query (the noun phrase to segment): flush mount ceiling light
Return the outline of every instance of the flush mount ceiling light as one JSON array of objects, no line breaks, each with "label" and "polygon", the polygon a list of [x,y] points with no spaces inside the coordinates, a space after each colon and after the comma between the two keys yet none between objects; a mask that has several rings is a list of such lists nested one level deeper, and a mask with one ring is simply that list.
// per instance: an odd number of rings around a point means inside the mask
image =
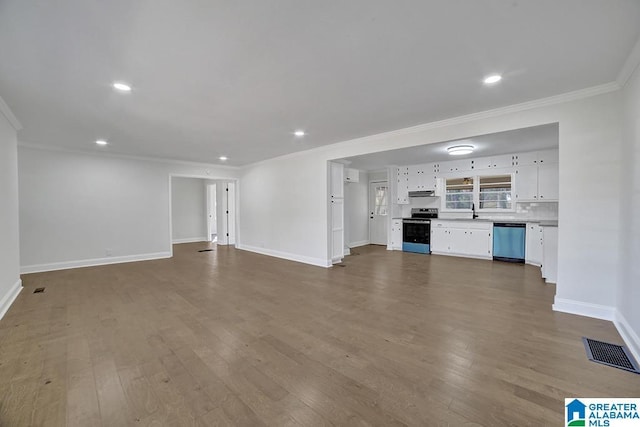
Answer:
[{"label": "flush mount ceiling light", "polygon": [[301,130],[296,130],[294,133],[295,136],[300,137],[305,136],[305,131]]},{"label": "flush mount ceiling light", "polygon": [[452,146],[447,148],[447,152],[451,155],[463,155],[472,153],[474,150],[474,146],[470,145],[455,145],[457,146]]},{"label": "flush mount ceiling light", "polygon": [[108,144],[107,141],[99,139],[100,140],[96,140],[95,143],[100,146],[104,146]]},{"label": "flush mount ceiling light", "polygon": [[122,82],[114,82],[112,86],[115,89],[122,92],[129,92],[132,90],[130,85],[127,84]]},{"label": "flush mount ceiling light", "polygon": [[221,156],[220,155],[219,160],[224,161],[228,160],[228,157],[226,156]]},{"label": "flush mount ceiling light", "polygon": [[490,84],[494,84],[498,82],[502,79],[502,76],[497,74],[495,74],[493,75],[488,76],[484,79],[484,83],[490,85]]}]

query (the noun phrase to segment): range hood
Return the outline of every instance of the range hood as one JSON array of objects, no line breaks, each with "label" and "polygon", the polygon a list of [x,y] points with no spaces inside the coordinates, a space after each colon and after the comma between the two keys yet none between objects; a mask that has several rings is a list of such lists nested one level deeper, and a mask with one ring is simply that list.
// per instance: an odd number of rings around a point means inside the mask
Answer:
[{"label": "range hood", "polygon": [[433,190],[425,190],[423,191],[410,191],[408,192],[408,196],[412,198],[415,197],[435,197],[435,191]]}]

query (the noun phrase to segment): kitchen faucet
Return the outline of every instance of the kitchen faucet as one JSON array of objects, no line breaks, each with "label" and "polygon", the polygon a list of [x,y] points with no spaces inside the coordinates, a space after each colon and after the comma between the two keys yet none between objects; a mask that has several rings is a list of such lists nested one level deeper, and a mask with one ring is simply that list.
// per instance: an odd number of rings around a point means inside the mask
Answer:
[{"label": "kitchen faucet", "polygon": [[475,219],[479,217],[479,216],[476,212],[475,207],[475,203],[472,203],[472,219]]}]

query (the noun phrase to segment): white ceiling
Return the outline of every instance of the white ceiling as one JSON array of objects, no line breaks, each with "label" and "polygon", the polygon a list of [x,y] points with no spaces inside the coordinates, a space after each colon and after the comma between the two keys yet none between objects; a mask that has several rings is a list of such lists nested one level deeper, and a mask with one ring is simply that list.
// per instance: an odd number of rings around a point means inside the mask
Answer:
[{"label": "white ceiling", "polygon": [[[23,125],[19,141],[70,148],[199,161],[217,161],[218,155],[227,154],[231,165],[241,165],[299,150],[544,97],[614,81],[640,34],[640,0],[420,0],[410,1],[366,0],[241,0],[235,1],[173,0],[0,0],[0,93]],[[116,93],[109,86],[115,79],[130,82],[135,90],[127,95]],[[504,74],[503,82],[493,87],[482,86],[481,79],[492,71]],[[92,145],[96,138],[106,138],[111,144],[101,149]],[[301,140],[291,134],[298,127],[310,133]]]},{"label": "white ceiling", "polygon": [[[469,158],[473,158],[504,154],[509,154],[547,149],[558,148],[559,140],[559,128],[557,123],[478,136],[461,140],[430,144],[345,158],[348,167],[362,170],[373,171],[393,165],[400,166]],[[447,147],[461,144],[474,146],[474,153],[461,156],[452,156],[448,154]]]}]

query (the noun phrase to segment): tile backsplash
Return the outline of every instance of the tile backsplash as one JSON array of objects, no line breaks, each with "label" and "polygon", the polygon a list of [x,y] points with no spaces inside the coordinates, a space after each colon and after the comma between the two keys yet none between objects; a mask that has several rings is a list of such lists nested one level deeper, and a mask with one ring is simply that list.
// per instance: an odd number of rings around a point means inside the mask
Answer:
[{"label": "tile backsplash", "polygon": [[[478,212],[480,218],[494,219],[543,220],[558,220],[558,202],[521,202],[516,204],[516,210],[509,212]],[[441,198],[436,197],[432,198],[412,198],[409,205],[401,205],[401,216],[406,218],[411,216],[411,208],[436,208],[440,209],[439,218],[470,218],[471,214],[468,212],[443,212],[441,209]]]}]

